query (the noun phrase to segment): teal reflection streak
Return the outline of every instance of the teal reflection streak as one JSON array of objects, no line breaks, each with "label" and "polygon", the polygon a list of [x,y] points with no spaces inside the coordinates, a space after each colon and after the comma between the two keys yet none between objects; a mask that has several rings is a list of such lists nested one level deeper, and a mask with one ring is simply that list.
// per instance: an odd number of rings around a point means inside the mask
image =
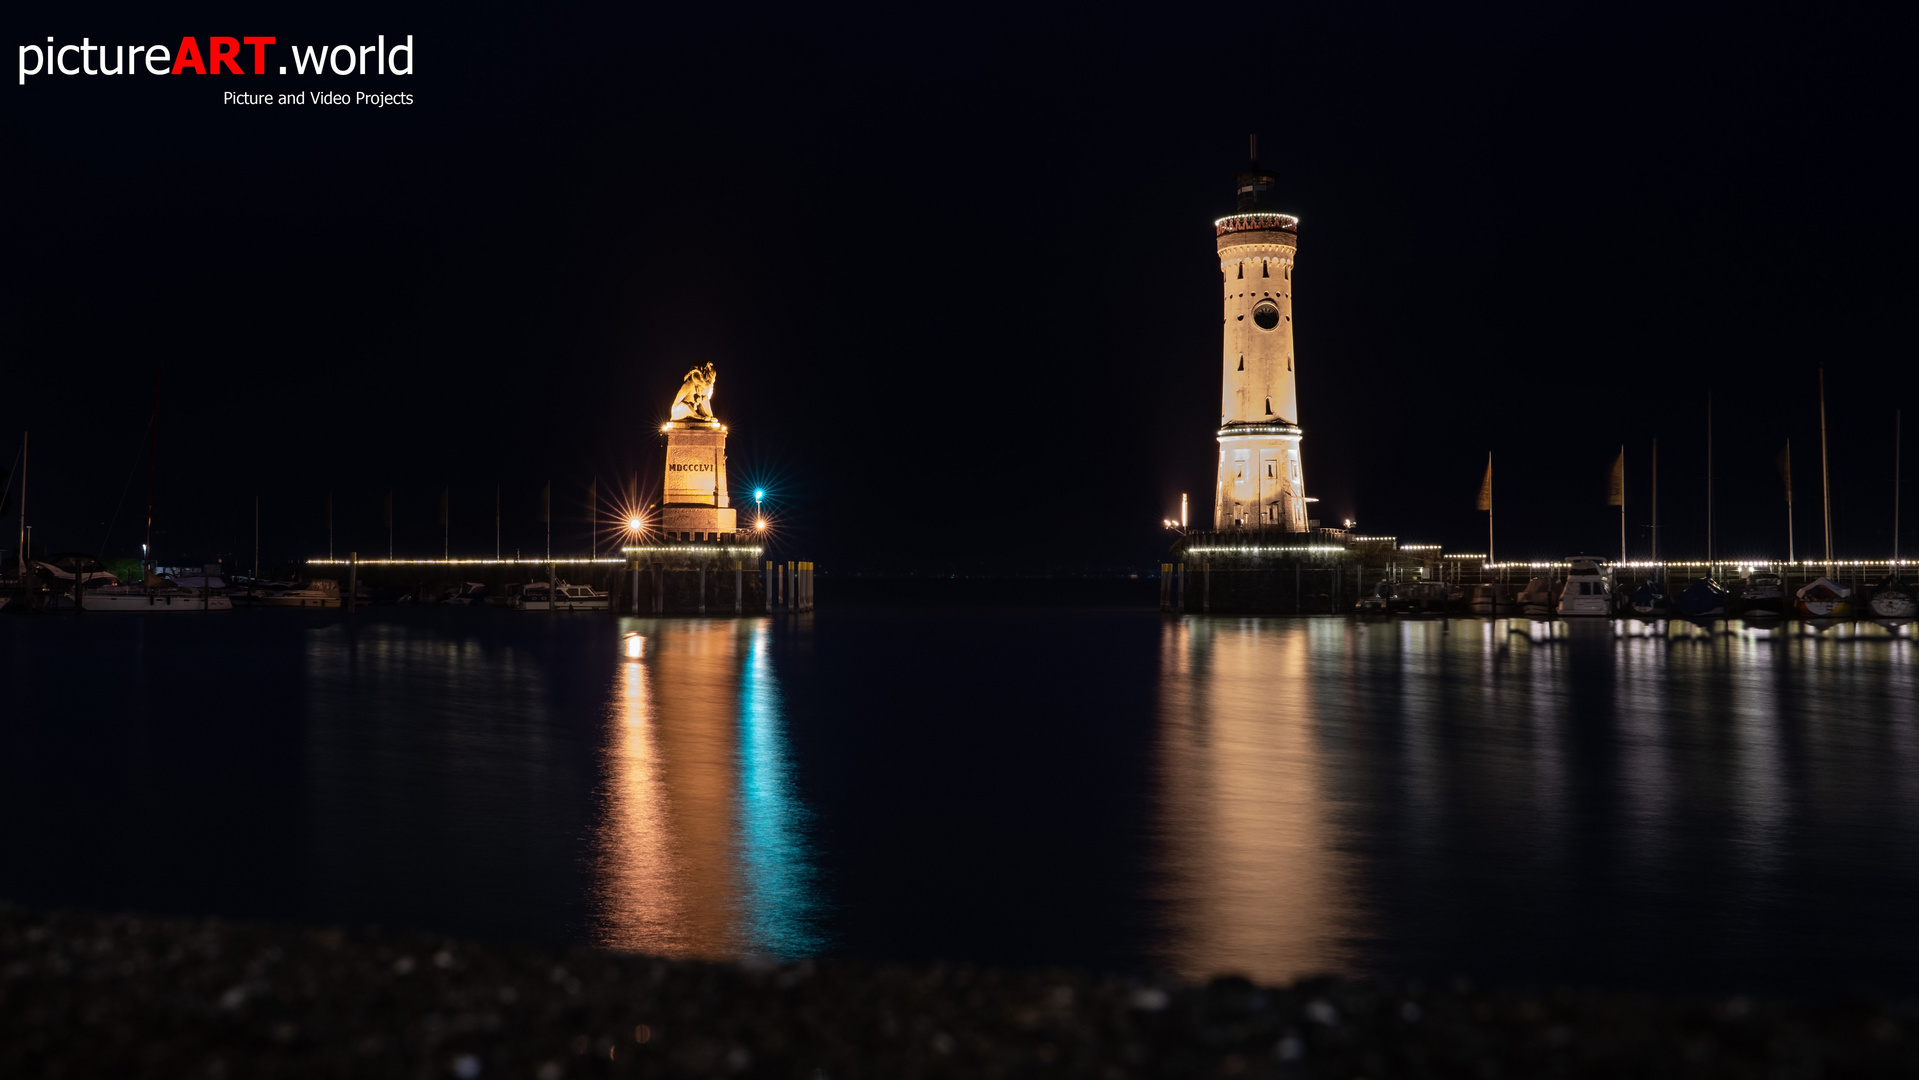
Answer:
[{"label": "teal reflection streak", "polygon": [[794,768],[787,754],[785,722],[777,677],[769,656],[769,629],[763,621],[753,631],[742,673],[740,708],[738,848],[743,876],[743,935],[754,950],[782,957],[798,957],[818,952],[827,944],[815,925],[818,906],[815,895],[816,872],[810,861],[805,835],[809,816],[796,791]]}]

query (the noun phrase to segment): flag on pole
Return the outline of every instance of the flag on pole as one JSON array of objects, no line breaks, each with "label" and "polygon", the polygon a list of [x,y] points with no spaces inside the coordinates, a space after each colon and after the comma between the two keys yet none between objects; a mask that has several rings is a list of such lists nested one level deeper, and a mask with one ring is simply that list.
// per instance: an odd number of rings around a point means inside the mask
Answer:
[{"label": "flag on pole", "polygon": [[550,523],[550,491],[551,485],[549,481],[542,489],[540,499],[540,520],[544,523]]},{"label": "flag on pole", "polygon": [[393,498],[391,488],[386,494],[384,500],[384,523],[387,528],[391,529],[393,525]]},{"label": "flag on pole", "polygon": [[1790,455],[1790,442],[1788,439],[1777,460],[1778,467],[1784,486],[1785,501],[1790,506],[1793,502],[1793,496]]},{"label": "flag on pole", "polygon": [[1492,458],[1489,452],[1485,474],[1477,499],[1476,509],[1489,512],[1492,508]]},{"label": "flag on pole", "polygon": [[1622,447],[1612,467],[1608,494],[1607,505],[1623,507],[1625,479],[1624,448]]},{"label": "flag on pole", "polygon": [[449,498],[449,489],[443,488],[439,503],[439,507],[440,523],[444,526],[448,526]]}]

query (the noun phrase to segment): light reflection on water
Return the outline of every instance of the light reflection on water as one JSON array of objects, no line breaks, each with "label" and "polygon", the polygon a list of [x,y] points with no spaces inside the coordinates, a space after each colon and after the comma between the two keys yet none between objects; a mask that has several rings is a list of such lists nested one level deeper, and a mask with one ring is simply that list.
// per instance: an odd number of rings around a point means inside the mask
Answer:
[{"label": "light reflection on water", "polygon": [[[1798,960],[1812,938],[1874,933],[1828,921],[1862,900],[1822,878],[1895,872],[1919,845],[1919,756],[1912,638],[1905,628],[1416,620],[1370,624],[1333,620],[1186,618],[1163,624],[1154,850],[1163,904],[1156,956],[1189,976],[1234,971],[1273,981],[1319,972],[1503,968],[1550,980],[1569,970],[1616,980],[1753,979],[1776,953]],[[1879,926],[1888,946],[1912,953],[1911,929]],[[1676,973],[1676,953],[1724,964]],[[1835,950],[1826,962],[1841,971],[1849,959]]]},{"label": "light reflection on water", "polygon": [[1268,980],[1286,980],[1349,966],[1345,940],[1359,931],[1360,914],[1328,787],[1314,681],[1306,677],[1315,624],[1183,620],[1165,625],[1160,694],[1156,863],[1162,877],[1159,898],[1166,912],[1162,959],[1175,970],[1200,977],[1231,969]]},{"label": "light reflection on water", "polygon": [[1166,618],[1149,611],[825,612],[783,620],[663,620],[397,608],[347,618],[252,611],[208,620],[0,620],[7,689],[0,725],[0,896],[31,904],[421,928],[511,940],[597,943],[690,957],[840,952],[877,958],[1242,973],[1272,981],[1323,970],[1682,988],[1865,984],[1919,991],[1919,720],[1912,627],[1435,620]]},{"label": "light reflection on water", "polygon": [[821,901],[814,891],[815,871],[809,860],[806,809],[800,804],[787,745],[785,716],[765,621],[701,621],[641,628],[639,658],[624,662],[615,678],[604,768],[606,806],[596,846],[595,935],[601,945],[671,956],[807,955],[825,944],[815,925]]}]

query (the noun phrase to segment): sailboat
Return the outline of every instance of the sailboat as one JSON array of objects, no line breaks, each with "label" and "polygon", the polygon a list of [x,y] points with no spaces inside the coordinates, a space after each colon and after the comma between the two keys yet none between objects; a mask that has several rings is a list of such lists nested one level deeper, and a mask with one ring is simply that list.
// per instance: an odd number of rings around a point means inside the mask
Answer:
[{"label": "sailboat", "polygon": [[1901,414],[1896,410],[1895,421],[1893,527],[1892,557],[1888,576],[1875,590],[1869,604],[1874,615],[1879,618],[1894,619],[1912,618],[1919,610],[1919,603],[1915,602],[1914,589],[1899,579],[1899,562],[1898,529],[1899,523]]},{"label": "sailboat", "polygon": [[1634,590],[1626,600],[1634,613],[1651,618],[1663,618],[1667,615],[1669,603],[1665,588],[1662,569],[1658,561],[1657,542],[1657,441],[1655,437],[1652,441],[1651,456],[1652,473],[1650,491],[1651,515],[1651,558],[1652,568],[1649,579]]},{"label": "sailboat", "polygon": [[1824,575],[1797,590],[1795,609],[1802,617],[1817,619],[1844,619],[1851,616],[1851,589]]},{"label": "sailboat", "polygon": [[1716,579],[1714,572],[1714,513],[1713,488],[1712,398],[1709,392],[1706,422],[1707,456],[1707,537],[1708,571],[1706,575],[1692,581],[1678,598],[1677,605],[1683,614],[1694,619],[1725,616],[1728,591]]},{"label": "sailboat", "polygon": [[1814,619],[1845,619],[1851,616],[1851,589],[1832,579],[1833,568],[1829,472],[1826,433],[1826,416],[1823,371],[1819,370],[1819,399],[1822,505],[1826,574],[1797,590],[1795,596],[1795,610],[1801,616]]},{"label": "sailboat", "polygon": [[1778,617],[1785,613],[1785,592],[1784,581],[1781,575],[1767,571],[1753,570],[1742,582],[1739,597],[1740,614],[1748,618]]},{"label": "sailboat", "polygon": [[154,478],[156,466],[159,395],[159,373],[156,369],[155,398],[149,433],[149,484],[145,541],[143,545],[143,580],[139,583],[119,583],[80,590],[79,599],[86,610],[146,612],[229,611],[234,607],[216,565],[206,565],[197,573],[186,574],[184,581],[156,573],[151,548],[154,513]]}]

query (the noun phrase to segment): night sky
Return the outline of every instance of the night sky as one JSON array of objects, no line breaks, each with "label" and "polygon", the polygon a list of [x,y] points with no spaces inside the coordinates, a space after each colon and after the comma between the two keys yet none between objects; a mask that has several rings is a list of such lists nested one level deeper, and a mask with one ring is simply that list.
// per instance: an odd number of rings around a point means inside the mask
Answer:
[{"label": "night sky", "polygon": [[[1719,553],[1785,555],[1786,514],[1775,456],[1792,439],[1800,553],[1818,544],[1817,370],[1827,373],[1834,530],[1842,556],[1883,558],[1892,543],[1893,410],[1906,405],[1906,551],[1919,551],[1914,317],[1911,15],[1664,5],[1586,7],[1521,18],[1320,6],[985,16],[934,6],[860,12],[469,7],[451,16],[44,8],[7,15],[10,47],[44,40],[174,44],[184,34],[275,34],[283,45],[416,37],[414,77],[36,77],[5,89],[6,215],[0,467],[32,429],[30,520],[45,548],[136,555],[145,501],[147,425],[159,376],[156,553],[162,562],[251,558],[255,496],[268,561],[325,553],[325,497],[335,500],[335,550],[385,554],[382,499],[393,490],[399,555],[440,555],[439,492],[450,488],[452,549],[491,555],[498,487],[506,549],[540,550],[539,487],[553,483],[556,549],[583,550],[588,480],[609,496],[637,471],[656,498],[663,454],[656,431],[687,368],[714,362],[736,493],[765,484],[787,553],[833,572],[1106,573],[1153,568],[1182,490],[1210,521],[1219,404],[1219,281],[1210,222],[1228,211],[1251,132],[1301,227],[1295,295],[1305,478],[1325,521],[1483,552],[1476,488],[1492,451],[1502,558],[1617,550],[1618,513],[1604,505],[1607,468],[1627,445],[1630,545],[1644,556],[1649,441],[1659,439],[1662,555],[1704,555],[1707,397],[1714,403]],[[225,107],[223,90],[407,90],[413,107]]]}]

